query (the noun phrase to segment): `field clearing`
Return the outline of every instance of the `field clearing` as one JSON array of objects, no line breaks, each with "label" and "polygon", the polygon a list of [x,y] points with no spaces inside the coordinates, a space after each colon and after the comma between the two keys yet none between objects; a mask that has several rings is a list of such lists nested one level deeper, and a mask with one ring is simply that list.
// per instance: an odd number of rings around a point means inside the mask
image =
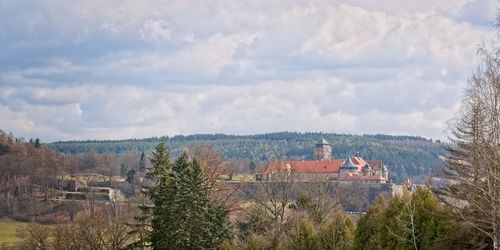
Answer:
[{"label": "field clearing", "polygon": [[232,176],[232,180],[235,181],[239,181],[243,182],[250,181],[254,181],[255,177],[255,175],[251,174],[236,174]]},{"label": "field clearing", "polygon": [[12,244],[17,242],[19,239],[16,234],[16,230],[21,227],[23,227],[27,225],[27,223],[4,219],[0,219],[0,246],[3,245],[12,245]]}]

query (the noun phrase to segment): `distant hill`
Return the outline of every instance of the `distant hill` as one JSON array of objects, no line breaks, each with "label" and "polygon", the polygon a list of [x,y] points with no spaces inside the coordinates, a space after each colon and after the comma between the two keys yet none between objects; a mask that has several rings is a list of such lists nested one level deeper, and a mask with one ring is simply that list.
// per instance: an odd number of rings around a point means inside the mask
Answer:
[{"label": "distant hill", "polygon": [[56,151],[69,154],[75,154],[93,151],[100,153],[108,152],[117,153],[128,151],[150,152],[161,140],[165,141],[173,155],[177,155],[186,147],[201,144],[211,144],[227,159],[244,159],[262,164],[271,159],[312,159],[312,146],[323,137],[332,144],[334,158],[346,158],[351,155],[358,153],[365,159],[381,159],[390,171],[390,178],[398,182],[405,177],[410,176],[420,182],[425,181],[426,176],[442,164],[438,156],[444,153],[443,145],[439,141],[435,143],[431,140],[416,136],[364,135],[355,135],[324,133],[308,133],[281,132],[255,135],[199,134],[195,135],[164,137],[155,137],[142,139],[112,140],[65,141],[47,144],[48,147]]}]

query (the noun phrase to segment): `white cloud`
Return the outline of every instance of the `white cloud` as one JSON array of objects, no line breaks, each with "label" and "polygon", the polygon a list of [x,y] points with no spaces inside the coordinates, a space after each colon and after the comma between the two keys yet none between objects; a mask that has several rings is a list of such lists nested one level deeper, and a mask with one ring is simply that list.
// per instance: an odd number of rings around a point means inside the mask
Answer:
[{"label": "white cloud", "polygon": [[217,33],[205,40],[195,44],[182,53],[180,57],[182,63],[184,63],[185,69],[187,65],[198,65],[204,71],[212,75],[218,74],[222,68],[235,63],[235,57],[239,51],[240,52],[245,53],[245,49],[253,42],[256,36],[252,34],[241,34],[224,35]]},{"label": "white cloud", "polygon": [[51,0],[46,2],[3,1],[0,5],[0,89],[0,115],[3,129],[24,136],[41,137],[47,140],[82,138],[117,138],[140,137],[168,134],[217,132],[230,133],[254,133],[285,130],[366,133],[412,134],[443,138],[446,120],[450,119],[457,108],[466,79],[476,63],[474,59],[477,46],[491,31],[483,21],[490,18],[495,1],[429,0],[411,2],[395,0],[376,2],[363,0],[266,2],[249,0],[208,2],[155,0],[72,1]]},{"label": "white cloud", "polygon": [[[409,131],[426,131],[426,136],[440,136],[436,131],[443,129],[444,122],[441,116],[455,107],[431,109],[430,114],[419,111],[404,111],[398,112],[376,109],[369,109],[365,112],[351,112],[347,106],[356,105],[367,94],[353,95],[357,90],[352,84],[342,83],[337,79],[318,79],[314,82],[298,81],[279,81],[229,86],[212,85],[191,87],[182,87],[173,91],[169,88],[147,88],[127,85],[121,86],[91,85],[58,87],[44,93],[36,89],[14,90],[4,91],[11,93],[2,96],[4,105],[0,104],[0,116],[11,121],[6,129],[13,129],[27,136],[38,136],[45,139],[56,138],[61,139],[84,138],[121,138],[206,132],[217,132],[260,133],[272,131],[339,131],[353,133],[362,131],[391,133]],[[56,99],[61,96],[74,97],[73,101],[54,106],[37,99],[41,94]],[[15,112],[4,103],[22,102],[23,110]],[[330,111],[328,106],[338,106]],[[41,130],[44,135],[35,135]],[[79,97],[73,95],[81,93]],[[377,108],[377,104],[372,105]]]},{"label": "white cloud", "polygon": [[394,28],[394,20],[390,20],[390,17],[383,13],[377,12],[369,12],[361,8],[341,4],[337,6],[332,7],[327,11],[326,20],[319,27],[315,35],[306,42],[303,48],[306,52],[310,51],[329,54],[333,56],[339,56],[347,59],[356,55],[368,47],[381,42],[388,31]]},{"label": "white cloud", "polygon": [[153,42],[166,41],[170,40],[171,38],[172,33],[166,20],[157,20],[149,19],[145,21],[143,26],[140,30],[141,38],[144,40]]},{"label": "white cloud", "polygon": [[474,56],[477,46],[477,42],[485,39],[487,33],[468,24],[456,22],[446,17],[432,13],[400,13],[396,15],[389,15],[385,13],[374,11],[368,11],[364,9],[347,5],[337,5],[327,11],[327,15],[324,21],[318,28],[315,35],[308,39],[302,48],[303,52],[311,52],[342,59],[346,61],[363,58],[373,60],[388,60],[400,62],[422,60],[440,65],[470,68],[471,64],[470,58]]}]

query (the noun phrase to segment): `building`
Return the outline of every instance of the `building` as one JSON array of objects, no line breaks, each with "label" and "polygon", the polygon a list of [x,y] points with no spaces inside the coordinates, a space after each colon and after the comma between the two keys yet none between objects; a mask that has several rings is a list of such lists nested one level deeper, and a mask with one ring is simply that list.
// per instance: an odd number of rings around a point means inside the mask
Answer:
[{"label": "building", "polygon": [[313,159],[316,160],[331,160],[332,149],[331,145],[325,140],[323,139],[318,143],[317,143],[313,149]]},{"label": "building", "polygon": [[350,157],[346,159],[332,159],[332,146],[325,140],[323,139],[314,145],[313,152],[313,160],[292,160],[274,161],[269,163],[264,171],[258,178],[264,181],[270,181],[274,179],[292,178],[296,181],[333,181],[355,183],[388,183],[388,169],[383,165],[381,160],[365,160],[358,155]]}]

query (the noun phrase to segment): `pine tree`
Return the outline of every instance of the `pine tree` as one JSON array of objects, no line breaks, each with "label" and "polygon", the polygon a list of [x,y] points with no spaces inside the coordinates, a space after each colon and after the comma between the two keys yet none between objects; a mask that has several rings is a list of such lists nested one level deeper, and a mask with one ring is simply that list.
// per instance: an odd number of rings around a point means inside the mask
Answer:
[{"label": "pine tree", "polygon": [[137,218],[138,224],[147,220],[150,230],[145,238],[138,241],[133,247],[149,246],[153,249],[216,249],[227,236],[227,227],[226,223],[227,213],[225,207],[213,200],[210,195],[210,187],[204,177],[200,166],[196,160],[190,160],[184,152],[172,165],[170,162],[168,152],[165,148],[164,143],[160,143],[156,148],[151,159],[152,167],[146,174],[147,178],[153,181],[153,185],[145,189],[144,194],[152,201],[152,206],[145,206],[141,208],[143,217]]},{"label": "pine tree", "polygon": [[146,153],[142,152],[139,163],[139,172],[141,173],[145,171],[146,169],[146,159],[145,154]]},{"label": "pine tree", "polygon": [[151,205],[143,204],[139,207],[141,212],[139,216],[135,217],[136,223],[131,225],[133,229],[131,233],[136,234],[138,237],[137,241],[130,245],[131,248],[144,248],[150,246],[158,246],[163,244],[162,235],[162,225],[167,223],[164,211],[167,206],[168,200],[166,196],[168,194],[167,189],[167,184],[169,180],[169,174],[171,166],[169,153],[166,148],[163,141],[156,146],[151,158],[152,167],[148,171],[145,176],[148,179],[153,182],[152,186],[143,187],[142,194],[154,204]]},{"label": "pine tree", "polygon": [[177,242],[173,243],[176,249],[209,248],[216,248],[222,241],[227,233],[226,221],[227,213],[224,207],[210,198],[209,191],[209,187],[204,179],[200,165],[196,160],[190,161],[185,153],[175,161],[176,162],[172,168],[172,189],[175,191],[172,212],[174,219],[170,222],[174,229],[174,236]]},{"label": "pine tree", "polygon": [[36,138],[33,145],[34,145],[35,148],[41,148],[41,143],[39,138]]},{"label": "pine tree", "polygon": [[172,233],[172,220],[174,220],[172,212],[172,207],[174,203],[175,193],[177,191],[172,188],[172,168],[175,166],[171,166],[169,154],[165,147],[165,145],[162,141],[156,148],[151,159],[152,167],[146,174],[147,179],[154,180],[155,185],[147,189],[146,194],[153,203],[150,216],[151,224],[151,231],[149,238],[153,249],[169,249],[174,240]]}]

